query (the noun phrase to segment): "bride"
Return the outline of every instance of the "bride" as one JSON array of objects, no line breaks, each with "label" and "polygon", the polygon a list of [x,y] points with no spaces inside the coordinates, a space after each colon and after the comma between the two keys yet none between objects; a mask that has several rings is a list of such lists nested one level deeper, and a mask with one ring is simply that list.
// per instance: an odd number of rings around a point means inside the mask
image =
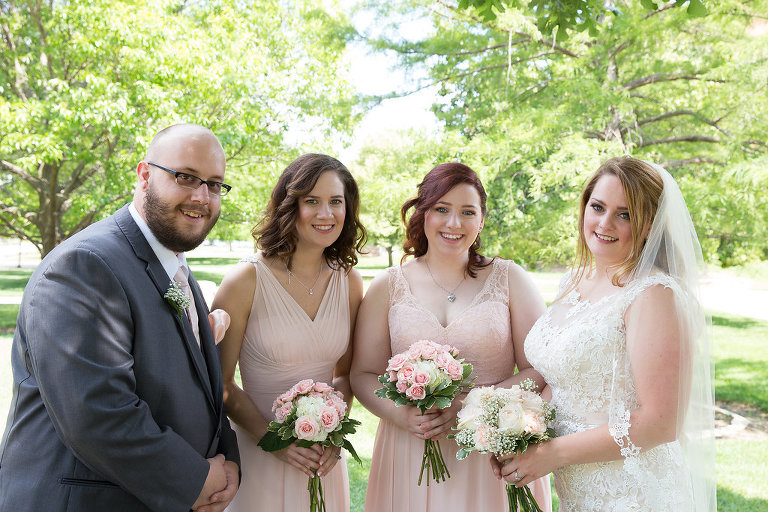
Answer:
[{"label": "bride", "polygon": [[663,168],[628,156],[606,161],[588,181],[582,193],[579,216],[579,261],[563,279],[559,296],[532,328],[524,344],[527,359],[546,381],[558,416],[553,425],[559,437],[491,463],[496,475],[520,486],[553,471],[562,511],[712,511],[716,509],[711,370],[703,312],[697,298],[701,250],[683,198],[673,178]]}]

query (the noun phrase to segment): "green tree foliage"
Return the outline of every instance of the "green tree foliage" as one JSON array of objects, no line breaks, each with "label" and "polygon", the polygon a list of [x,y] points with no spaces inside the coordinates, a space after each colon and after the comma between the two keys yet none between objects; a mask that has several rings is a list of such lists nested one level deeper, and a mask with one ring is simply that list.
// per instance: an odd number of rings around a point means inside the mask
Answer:
[{"label": "green tree foliage", "polygon": [[0,2],[0,215],[0,236],[23,238],[33,242],[44,256],[62,241],[130,199],[135,181],[134,168],[154,131],[176,122],[196,122],[210,127],[220,137],[230,160],[227,180],[236,186],[225,202],[218,234],[228,239],[242,234],[233,224],[253,220],[279,166],[275,160],[288,160],[295,154],[283,143],[289,126],[311,122],[313,138],[321,139],[336,130],[348,130],[356,99],[338,75],[343,50],[352,33],[344,15],[320,9],[310,0],[140,1],[92,1],[54,2],[9,0]]},{"label": "green tree foliage", "polygon": [[574,32],[563,42],[540,30],[540,16],[547,11],[535,10],[527,3],[506,2],[504,10],[489,20],[449,2],[402,1],[397,7],[404,12],[420,12],[431,19],[433,30],[417,40],[404,40],[395,36],[373,38],[375,48],[396,50],[404,67],[425,69],[428,76],[418,87],[438,86],[442,99],[432,108],[448,129],[460,131],[468,141],[481,140],[495,150],[481,161],[496,173],[487,185],[500,232],[496,244],[502,252],[533,265],[559,263],[568,259],[575,199],[585,177],[605,158],[626,153],[660,163],[677,177],[687,198],[708,258],[726,265],[766,256],[766,237],[754,235],[768,232],[768,209],[753,210],[764,203],[764,193],[751,185],[767,181],[759,171],[768,153],[768,36],[759,30],[768,8],[765,0],[708,2],[708,15],[696,18],[674,3],[653,5],[646,1],[613,1],[611,13],[599,15],[591,31]]}]

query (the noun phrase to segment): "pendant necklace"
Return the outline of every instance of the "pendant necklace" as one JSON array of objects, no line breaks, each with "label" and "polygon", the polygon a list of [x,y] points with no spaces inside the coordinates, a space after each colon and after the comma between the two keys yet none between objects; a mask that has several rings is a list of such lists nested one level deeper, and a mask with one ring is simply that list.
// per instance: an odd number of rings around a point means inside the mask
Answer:
[{"label": "pendant necklace", "polygon": [[464,283],[465,277],[463,277],[461,281],[452,289],[454,290],[449,290],[444,287],[439,283],[437,281],[432,273],[426,258],[425,257],[424,261],[427,267],[429,274],[433,281],[437,286],[448,294],[447,297],[448,302],[453,303],[456,299],[455,291]]},{"label": "pendant necklace", "polygon": [[312,296],[313,294],[313,290],[318,281],[322,268],[322,259],[320,265],[318,272],[314,281],[311,287],[306,286],[288,267],[286,263],[286,269],[288,276],[288,284],[290,285],[292,276],[302,287],[304,287],[308,294]]}]

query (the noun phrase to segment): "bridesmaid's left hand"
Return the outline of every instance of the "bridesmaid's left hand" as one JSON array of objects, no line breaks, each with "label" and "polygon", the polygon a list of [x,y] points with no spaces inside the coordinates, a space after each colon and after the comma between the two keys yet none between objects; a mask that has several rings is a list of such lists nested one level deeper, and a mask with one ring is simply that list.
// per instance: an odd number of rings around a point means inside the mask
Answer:
[{"label": "bridesmaid's left hand", "polygon": [[462,406],[462,400],[456,397],[453,401],[450,407],[445,409],[433,408],[427,411],[433,413],[438,413],[434,418],[421,424],[422,435],[417,436],[426,439],[433,439],[446,433],[450,433],[451,429],[456,423],[456,417]]},{"label": "bridesmaid's left hand", "polygon": [[320,459],[320,467],[317,472],[318,476],[326,476],[341,459],[341,447],[333,446],[329,446],[323,447],[323,453]]}]

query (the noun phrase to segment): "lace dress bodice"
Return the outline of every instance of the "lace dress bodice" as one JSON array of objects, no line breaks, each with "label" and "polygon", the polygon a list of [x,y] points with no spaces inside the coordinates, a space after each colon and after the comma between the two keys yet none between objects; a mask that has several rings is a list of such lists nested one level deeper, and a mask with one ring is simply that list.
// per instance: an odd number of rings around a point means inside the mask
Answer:
[{"label": "lace dress bodice", "polygon": [[[625,313],[634,300],[649,287],[659,285],[672,289],[676,293],[682,293],[675,281],[667,275],[657,274],[629,284],[613,294],[592,302],[582,298],[576,290],[554,303],[534,325],[525,341],[525,355],[535,369],[540,372],[552,390],[552,403],[557,413],[553,426],[559,437],[608,423],[624,458],[616,461],[566,466],[555,471],[555,485],[561,501],[560,510],[574,512],[692,510],[692,496],[683,454],[678,442],[663,444],[646,451],[635,446],[629,437],[630,411],[638,406],[626,345]],[[563,287],[569,282],[567,275]]]}]

